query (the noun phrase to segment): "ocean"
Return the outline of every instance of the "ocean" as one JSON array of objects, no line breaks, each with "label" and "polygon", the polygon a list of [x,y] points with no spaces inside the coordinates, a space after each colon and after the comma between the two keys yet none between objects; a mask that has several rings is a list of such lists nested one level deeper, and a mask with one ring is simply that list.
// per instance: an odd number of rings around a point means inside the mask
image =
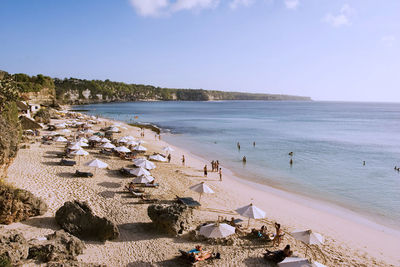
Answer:
[{"label": "ocean", "polygon": [[[337,205],[353,211],[381,224],[397,228],[400,224],[400,173],[394,170],[395,165],[400,167],[400,104],[377,103],[322,102],[223,101],[213,102],[144,102],[112,103],[78,106],[74,108],[88,110],[86,113],[128,122],[138,122],[155,124],[170,134],[163,134],[163,139],[171,143],[188,149],[195,154],[210,160],[217,160],[241,177],[245,179]],[[290,159],[289,152],[293,152],[293,165],[289,164]],[[244,155],[248,162],[243,166],[242,159]],[[236,148],[239,141],[240,151]]]}]

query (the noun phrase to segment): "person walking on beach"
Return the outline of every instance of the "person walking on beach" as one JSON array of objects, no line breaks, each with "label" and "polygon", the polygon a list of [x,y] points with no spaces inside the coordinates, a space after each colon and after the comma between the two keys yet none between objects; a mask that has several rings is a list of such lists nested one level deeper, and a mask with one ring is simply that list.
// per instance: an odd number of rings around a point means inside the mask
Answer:
[{"label": "person walking on beach", "polygon": [[204,177],[207,177],[207,165],[205,165],[204,168]]},{"label": "person walking on beach", "polygon": [[182,165],[185,166],[185,157],[186,156],[182,155]]},{"label": "person walking on beach", "polygon": [[216,168],[218,171],[219,167],[219,161],[217,160],[215,164],[216,164]]},{"label": "person walking on beach", "polygon": [[215,168],[215,164],[214,160],[212,161],[211,162],[211,166],[212,170],[210,171],[214,172]]},{"label": "person walking on beach", "polygon": [[167,159],[168,159],[168,163],[170,163],[171,159],[171,154],[168,154]]},{"label": "person walking on beach", "polygon": [[222,180],[222,170],[223,169],[219,168],[219,176],[221,182]]},{"label": "person walking on beach", "polygon": [[277,242],[278,247],[279,246],[283,235],[282,236],[281,229],[281,225],[279,223],[275,223],[275,228],[276,232],[274,237],[273,240],[273,245],[274,247]]}]

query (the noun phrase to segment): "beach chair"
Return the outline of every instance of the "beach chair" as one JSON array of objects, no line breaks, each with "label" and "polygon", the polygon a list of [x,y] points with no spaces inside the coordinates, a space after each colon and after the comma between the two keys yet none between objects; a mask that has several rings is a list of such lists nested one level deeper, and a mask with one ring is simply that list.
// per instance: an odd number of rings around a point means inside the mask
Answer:
[{"label": "beach chair", "polygon": [[185,205],[192,208],[197,208],[201,206],[201,204],[197,201],[195,200],[191,197],[182,197],[176,196],[176,199],[178,203]]},{"label": "beach chair", "polygon": [[76,165],[76,161],[71,160],[67,160],[63,159],[59,162],[59,165],[64,166],[72,166]]},{"label": "beach chair", "polygon": [[76,171],[74,175],[76,177],[83,177],[88,178],[93,177],[93,174],[89,172],[81,172],[77,170]]},{"label": "beach chair", "polygon": [[150,197],[150,194],[149,194],[142,192],[137,192],[133,189],[129,188],[127,188],[131,194],[135,197],[140,198],[146,198]]},{"label": "beach chair", "polygon": [[127,184],[125,187],[126,190],[131,191],[131,190],[137,193],[143,193],[146,191],[142,188],[136,188],[138,187],[130,188]]}]

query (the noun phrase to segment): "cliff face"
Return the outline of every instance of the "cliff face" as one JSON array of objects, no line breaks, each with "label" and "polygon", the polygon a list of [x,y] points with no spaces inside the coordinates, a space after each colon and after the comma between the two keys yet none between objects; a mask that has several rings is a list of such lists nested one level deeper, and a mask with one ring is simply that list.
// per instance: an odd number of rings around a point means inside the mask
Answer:
[{"label": "cliff face", "polygon": [[30,100],[28,101],[33,104],[49,105],[53,104],[53,103],[56,98],[56,93],[55,88],[51,88],[45,87],[40,90],[36,92],[26,92],[20,93],[22,99]]}]

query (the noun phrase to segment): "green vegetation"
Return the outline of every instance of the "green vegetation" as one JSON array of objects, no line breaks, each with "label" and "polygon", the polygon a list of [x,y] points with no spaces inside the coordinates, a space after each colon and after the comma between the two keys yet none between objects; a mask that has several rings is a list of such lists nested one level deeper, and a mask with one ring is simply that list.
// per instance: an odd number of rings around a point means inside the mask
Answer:
[{"label": "green vegetation", "polygon": [[30,92],[38,92],[44,88],[54,89],[54,83],[52,78],[41,74],[39,74],[36,76],[30,76],[25,74],[20,73],[11,75],[14,81],[18,84],[19,88],[19,92],[25,93]]},{"label": "green vegetation", "polygon": [[78,94],[80,100],[84,99],[83,93],[86,89],[90,91],[90,98],[85,102],[94,102],[99,101],[97,95],[101,94],[104,101],[127,101],[150,100],[160,100],[167,101],[171,100],[192,101],[223,100],[312,100],[308,97],[304,97],[270,94],[258,94],[234,92],[230,92],[196,89],[179,89],[155,87],[150,85],[134,84],[128,84],[120,82],[113,82],[109,80],[102,81],[100,80],[85,80],[73,78],[67,79],[54,79],[57,99],[63,102],[73,103],[71,94]]}]

